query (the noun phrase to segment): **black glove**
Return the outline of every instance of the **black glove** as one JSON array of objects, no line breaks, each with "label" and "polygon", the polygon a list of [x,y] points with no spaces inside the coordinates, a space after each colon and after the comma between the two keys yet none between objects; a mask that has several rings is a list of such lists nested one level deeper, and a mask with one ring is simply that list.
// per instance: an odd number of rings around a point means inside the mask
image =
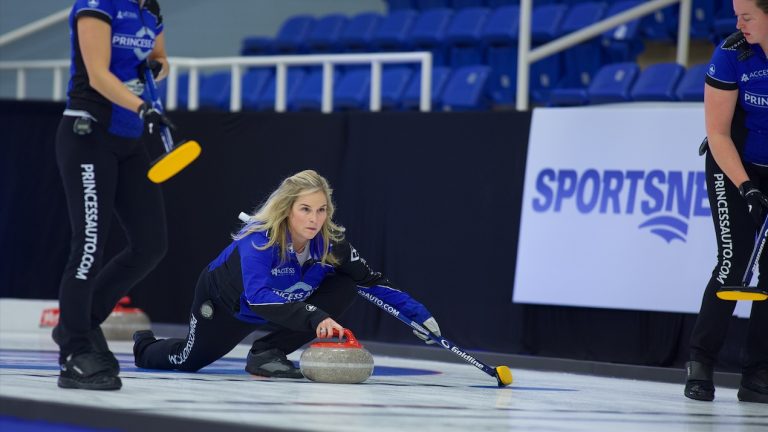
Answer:
[{"label": "black glove", "polygon": [[160,130],[161,125],[165,125],[172,130],[175,130],[175,125],[170,120],[170,119],[161,112],[155,109],[150,103],[145,101],[139,108],[137,112],[139,116],[144,122],[145,127],[148,133],[151,135]]},{"label": "black glove", "polygon": [[142,83],[146,83],[146,70],[149,68],[151,71],[154,79],[158,79],[157,78],[162,70],[163,64],[155,60],[148,60],[140,63],[138,67],[138,78]]},{"label": "black glove", "polygon": [[748,212],[758,227],[762,226],[768,206],[768,197],[759,190],[751,181],[747,180],[739,186],[739,192],[746,201],[748,206]]}]

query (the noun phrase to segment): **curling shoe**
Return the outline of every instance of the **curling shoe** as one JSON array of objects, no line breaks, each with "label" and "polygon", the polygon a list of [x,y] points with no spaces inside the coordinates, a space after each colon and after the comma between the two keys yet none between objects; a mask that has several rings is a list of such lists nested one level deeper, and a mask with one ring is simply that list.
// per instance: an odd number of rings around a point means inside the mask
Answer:
[{"label": "curling shoe", "polygon": [[[114,354],[110,351],[105,337],[101,328],[97,327],[91,330],[87,333],[87,337],[90,342],[92,347],[95,352],[104,354],[109,361],[111,371],[116,377],[120,371],[119,363]],[[61,327],[57,324],[52,331],[52,339],[60,346],[64,343],[64,338]]]},{"label": "curling shoe", "polygon": [[292,361],[288,360],[285,354],[279,349],[273,348],[268,350],[257,353],[249,351],[245,370],[249,373],[253,375],[276,378],[302,378],[304,377],[300,369],[296,367]]},{"label": "curling shoe", "polygon": [[86,352],[67,356],[65,362],[60,365],[61,370],[57,385],[61,388],[96,390],[117,390],[121,388],[122,384],[120,379],[114,371],[112,365],[112,357],[102,352]]},{"label": "curling shoe", "polygon": [[768,369],[760,369],[755,372],[742,374],[741,384],[737,396],[739,401],[748,402],[764,403],[768,404]]},{"label": "curling shoe", "polygon": [[138,367],[143,368],[147,367],[141,361],[142,355],[146,346],[156,341],[154,334],[151,330],[142,330],[140,331],[136,331],[133,335],[134,344],[133,349],[135,364]]},{"label": "curling shoe", "polygon": [[688,361],[686,365],[687,376],[684,393],[685,396],[691,399],[702,401],[710,401],[714,400],[715,394],[715,389],[713,381],[713,367],[697,361]]}]

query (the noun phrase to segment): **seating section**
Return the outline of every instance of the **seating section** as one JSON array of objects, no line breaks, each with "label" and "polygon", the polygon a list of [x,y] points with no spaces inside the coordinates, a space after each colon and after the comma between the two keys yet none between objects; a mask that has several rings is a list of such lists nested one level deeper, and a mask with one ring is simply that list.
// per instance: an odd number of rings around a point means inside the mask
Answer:
[{"label": "seating section", "polygon": [[[453,110],[488,109],[513,106],[516,98],[520,0],[386,0],[387,13],[364,12],[356,15],[329,14],[324,16],[296,15],[285,20],[273,38],[258,36],[243,38],[241,55],[277,55],[281,54],[428,51],[433,54],[432,109]],[[677,33],[679,5],[672,5],[652,14],[605,31],[599,36],[537,61],[530,66],[529,91],[532,102],[544,105],[578,105],[627,101],[702,101],[704,75],[700,66],[685,67],[669,63],[651,65],[641,70],[636,61],[648,41],[667,41],[673,46]],[[534,49],[560,37],[643,4],[644,0],[538,0],[532,4],[531,45]],[[390,110],[417,110],[421,75],[418,64],[384,65],[382,76],[382,108]],[[691,16],[691,38],[717,43],[736,29],[730,0],[693,0]],[[334,71],[334,110],[367,110],[370,103],[370,69],[365,66],[337,66]],[[323,77],[320,67],[290,67],[287,106],[290,111],[320,109]],[[242,108],[248,110],[274,109],[274,71],[270,68],[256,68],[244,73]],[[231,86],[229,73],[216,71],[200,76],[200,107],[207,109],[228,109]],[[179,91],[179,107],[187,104],[187,87]]]},{"label": "seating section", "polygon": [[678,99],[676,91],[679,82],[685,72],[685,68],[679,64],[673,63],[659,63],[647,67],[643,72],[632,90],[631,99],[635,101],[674,101]]}]

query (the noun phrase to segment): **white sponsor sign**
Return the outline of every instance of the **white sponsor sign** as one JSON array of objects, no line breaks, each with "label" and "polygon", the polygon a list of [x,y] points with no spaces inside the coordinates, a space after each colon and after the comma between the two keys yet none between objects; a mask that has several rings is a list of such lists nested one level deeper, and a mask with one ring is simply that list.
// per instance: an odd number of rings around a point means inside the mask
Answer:
[{"label": "white sponsor sign", "polygon": [[[533,114],[527,161],[513,302],[525,303],[689,313],[698,313],[702,295],[716,262],[716,241],[706,190],[703,157],[698,156],[698,146],[705,135],[703,104],[638,104],[629,106],[536,109]],[[736,315],[748,317],[749,303],[739,303]]]}]

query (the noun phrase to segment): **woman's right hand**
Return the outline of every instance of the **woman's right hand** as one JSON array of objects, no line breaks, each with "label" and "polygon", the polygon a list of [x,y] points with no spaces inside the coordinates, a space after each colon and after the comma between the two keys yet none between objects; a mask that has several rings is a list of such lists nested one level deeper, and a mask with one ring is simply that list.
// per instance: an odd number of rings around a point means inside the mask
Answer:
[{"label": "woman's right hand", "polygon": [[333,334],[333,330],[336,330],[338,333],[340,342],[343,338],[344,328],[330,317],[323,320],[318,326],[316,330],[316,334],[318,338],[331,338]]}]

